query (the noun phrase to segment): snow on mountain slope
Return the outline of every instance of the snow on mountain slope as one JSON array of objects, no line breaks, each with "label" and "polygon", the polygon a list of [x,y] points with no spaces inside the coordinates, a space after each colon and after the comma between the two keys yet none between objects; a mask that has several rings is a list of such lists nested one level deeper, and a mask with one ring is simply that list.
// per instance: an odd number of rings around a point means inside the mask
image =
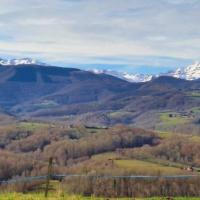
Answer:
[{"label": "snow on mountain slope", "polygon": [[176,70],[167,74],[167,75],[172,76],[178,78],[189,80],[193,80],[198,79],[200,78],[200,62],[195,62],[197,63],[188,66],[184,68],[179,68]]},{"label": "snow on mountain slope", "polygon": [[28,65],[32,64],[41,65],[47,65],[36,60],[30,58],[14,59],[1,59],[0,57],[0,65],[6,66],[11,65],[17,65],[15,66],[20,65]]},{"label": "snow on mountain slope", "polygon": [[195,80],[200,78],[200,62],[197,62],[193,64],[186,67],[176,69],[175,71],[167,72],[169,73],[155,75],[147,74],[131,73],[123,72],[119,72],[108,70],[99,70],[97,69],[91,70],[93,73],[100,74],[102,73],[107,74],[114,76],[115,76],[124,80],[126,80],[130,82],[146,82],[151,80],[156,77],[163,76],[171,76],[177,78],[189,80]]},{"label": "snow on mountain slope", "polygon": [[89,70],[92,72],[96,74],[106,74],[114,76],[130,82],[146,82],[151,80],[154,76],[152,75],[148,75],[136,73],[134,74],[135,73],[119,72],[110,70],[106,70],[92,69],[94,70]]},{"label": "snow on mountain slope", "polygon": [[123,73],[123,78],[128,81],[131,82],[146,82],[152,80],[152,78],[155,76],[151,75],[148,75],[136,73],[136,74]]}]

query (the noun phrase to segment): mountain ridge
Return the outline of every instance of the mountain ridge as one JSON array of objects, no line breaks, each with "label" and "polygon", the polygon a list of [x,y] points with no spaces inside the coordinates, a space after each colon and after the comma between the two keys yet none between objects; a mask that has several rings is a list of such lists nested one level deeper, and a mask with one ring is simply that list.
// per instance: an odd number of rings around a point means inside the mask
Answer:
[{"label": "mountain ridge", "polygon": [[92,71],[94,73],[98,74],[103,73],[107,74],[112,75],[130,82],[147,82],[151,80],[160,76],[170,76],[181,79],[191,80],[195,80],[200,78],[200,62],[196,62],[193,64],[185,67],[179,68],[176,69],[176,70],[165,73],[157,74],[158,75],[146,74],[134,73],[122,72],[118,72],[110,70],[97,70],[99,69],[89,70]]},{"label": "mountain ridge", "polygon": [[[200,62],[195,62],[194,64],[184,67],[180,67],[172,71],[165,73],[158,74],[154,75],[150,74],[130,73],[126,72],[121,72],[110,70],[101,70],[97,69],[87,70],[95,74],[105,74],[109,75],[125,80],[129,82],[142,82],[147,82],[151,80],[160,76],[170,76],[181,79],[190,80],[195,80],[200,78]],[[13,59],[4,59],[0,58],[0,66],[21,66],[19,65],[29,66],[33,65],[37,66],[51,66],[47,64],[31,58]]]},{"label": "mountain ridge", "polygon": [[83,123],[87,125],[103,125],[107,126],[119,123],[132,124],[136,123],[140,116],[150,112],[157,113],[165,110],[182,111],[195,107],[200,107],[200,102],[198,97],[200,85],[200,80],[189,81],[168,76],[163,76],[155,78],[150,81],[141,83],[131,83],[111,75],[103,74],[98,74],[74,68],[67,68],[51,66],[43,66],[30,64],[25,66],[24,64],[15,66],[0,66],[0,110],[11,115],[19,119],[30,119],[54,120],[65,121],[65,123]]}]

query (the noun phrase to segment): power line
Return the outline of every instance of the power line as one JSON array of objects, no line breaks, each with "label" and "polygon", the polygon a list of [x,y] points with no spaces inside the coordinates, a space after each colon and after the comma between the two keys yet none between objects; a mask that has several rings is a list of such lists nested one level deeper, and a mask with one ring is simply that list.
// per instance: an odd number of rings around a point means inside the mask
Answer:
[{"label": "power line", "polygon": [[[139,175],[119,176],[101,175],[95,175],[77,174],[56,174],[51,176],[51,179],[59,180],[65,178],[73,178],[77,177],[81,178],[107,179],[129,179],[142,180],[146,180],[163,179],[185,179],[200,178],[200,175],[179,175],[159,176],[153,176]],[[0,184],[9,184],[18,183],[31,182],[37,180],[46,180],[47,178],[47,176],[33,176],[31,177],[27,177],[19,178],[8,180],[0,180]]]}]

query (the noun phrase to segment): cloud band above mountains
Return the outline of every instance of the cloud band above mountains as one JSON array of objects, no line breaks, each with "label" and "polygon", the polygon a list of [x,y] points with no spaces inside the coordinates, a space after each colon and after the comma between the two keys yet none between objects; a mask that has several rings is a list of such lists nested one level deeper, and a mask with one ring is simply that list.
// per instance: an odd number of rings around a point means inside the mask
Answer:
[{"label": "cloud band above mountains", "polygon": [[[128,0],[104,0],[100,1],[96,0],[45,0],[41,1],[37,0],[22,1],[18,0],[0,0],[0,26],[1,30],[0,37],[0,53],[5,55],[32,56],[54,62],[62,61],[64,63],[80,63],[91,64],[97,62],[96,58],[105,58],[105,65],[107,60],[114,58],[119,58],[124,60],[124,65],[131,66],[130,57],[135,58],[142,58],[140,65],[146,64],[149,57],[156,58],[149,65],[160,61],[159,57],[177,58],[184,59],[179,64],[185,64],[185,60],[200,60],[200,42],[200,28],[199,24],[200,14],[200,1],[196,0]],[[170,65],[171,61],[166,64]]]}]

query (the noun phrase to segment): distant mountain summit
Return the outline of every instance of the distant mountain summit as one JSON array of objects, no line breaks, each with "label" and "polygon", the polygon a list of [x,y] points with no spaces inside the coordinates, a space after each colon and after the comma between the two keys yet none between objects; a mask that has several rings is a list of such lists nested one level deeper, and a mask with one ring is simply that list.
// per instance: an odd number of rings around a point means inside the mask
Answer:
[{"label": "distant mountain summit", "polygon": [[125,80],[129,82],[147,82],[153,79],[154,75],[143,74],[137,73],[120,72],[109,70],[104,70],[92,69],[94,70],[89,70],[92,72],[96,74],[105,74],[117,77],[121,79]]},{"label": "distant mountain summit", "polygon": [[168,75],[173,77],[178,78],[189,80],[195,80],[200,78],[200,62],[197,62],[184,68],[179,68],[176,70],[167,74]]},{"label": "distant mountain summit", "polygon": [[170,76],[176,78],[188,80],[193,80],[200,79],[200,62],[197,62],[193,64],[186,67],[176,69],[176,70],[168,72],[169,73],[160,74],[156,75],[148,74],[132,73],[124,72],[119,72],[108,70],[96,70],[98,69],[91,70],[93,73],[98,74],[102,74],[100,73],[111,75],[120,78],[129,82],[147,82],[155,78],[162,76]]},{"label": "distant mountain summit", "polygon": [[30,58],[14,59],[4,59],[0,58],[0,65],[4,66],[15,65],[13,66],[22,65],[45,65],[47,64],[38,61],[34,59]]}]

